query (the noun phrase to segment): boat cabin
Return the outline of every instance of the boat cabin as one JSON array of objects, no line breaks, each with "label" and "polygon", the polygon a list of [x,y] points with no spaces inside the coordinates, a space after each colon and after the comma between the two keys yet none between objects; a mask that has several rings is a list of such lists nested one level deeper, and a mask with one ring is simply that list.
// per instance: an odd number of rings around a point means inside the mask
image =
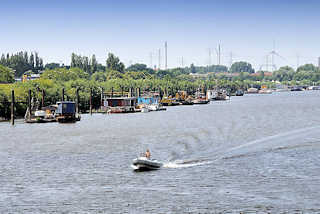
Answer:
[{"label": "boat cabin", "polygon": [[137,98],[135,97],[115,97],[111,98],[109,97],[105,97],[104,100],[102,108],[105,110],[109,113],[126,113],[133,112],[135,111],[135,107],[137,103]]},{"label": "boat cabin", "polygon": [[138,97],[137,101],[139,105],[140,104],[148,104],[146,105],[154,104],[158,104],[159,99],[155,97]]},{"label": "boat cabin", "polygon": [[62,102],[57,102],[58,107],[57,108],[56,112],[55,113],[59,115],[72,115],[76,113],[76,111],[75,102],[67,101],[60,101]]}]

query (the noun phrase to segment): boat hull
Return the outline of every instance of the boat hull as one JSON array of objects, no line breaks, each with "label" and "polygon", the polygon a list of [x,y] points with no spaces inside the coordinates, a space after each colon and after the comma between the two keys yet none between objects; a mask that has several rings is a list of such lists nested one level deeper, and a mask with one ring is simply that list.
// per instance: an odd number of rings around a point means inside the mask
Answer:
[{"label": "boat hull", "polygon": [[163,164],[155,160],[148,159],[144,157],[140,157],[133,160],[132,168],[135,170],[140,171],[157,170],[161,168]]}]

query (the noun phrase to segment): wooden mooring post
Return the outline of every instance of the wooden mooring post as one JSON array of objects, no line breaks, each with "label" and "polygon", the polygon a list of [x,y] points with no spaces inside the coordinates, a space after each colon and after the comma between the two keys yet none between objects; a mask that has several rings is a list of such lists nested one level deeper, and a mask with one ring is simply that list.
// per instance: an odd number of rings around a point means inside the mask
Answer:
[{"label": "wooden mooring post", "polygon": [[137,88],[137,97],[140,97],[141,95],[141,88],[139,88],[141,87]]},{"label": "wooden mooring post", "polygon": [[163,96],[161,88],[158,89],[160,100],[161,101],[163,97]]},{"label": "wooden mooring post", "polygon": [[77,88],[76,91],[76,113],[79,114],[79,88]]},{"label": "wooden mooring post", "polygon": [[65,89],[63,87],[62,89],[62,101],[64,101],[65,93]]},{"label": "wooden mooring post", "polygon": [[104,107],[104,100],[103,93],[104,95],[104,90],[101,86],[101,91],[100,104],[100,108],[101,110],[103,105]]},{"label": "wooden mooring post", "polygon": [[14,90],[12,90],[11,93],[11,125],[14,125],[15,115],[15,108],[14,110],[15,106],[15,101]]}]

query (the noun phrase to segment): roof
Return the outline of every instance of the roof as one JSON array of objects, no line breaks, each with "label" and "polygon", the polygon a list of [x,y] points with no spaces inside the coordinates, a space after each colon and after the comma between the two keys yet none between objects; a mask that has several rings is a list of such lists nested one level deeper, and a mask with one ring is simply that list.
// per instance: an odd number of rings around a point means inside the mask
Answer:
[{"label": "roof", "polygon": [[134,97],[108,97],[105,99],[119,100],[134,100],[138,98]]},{"label": "roof", "polygon": [[66,104],[70,103],[71,104],[75,104],[75,102],[71,101],[60,101],[56,103],[59,104]]}]

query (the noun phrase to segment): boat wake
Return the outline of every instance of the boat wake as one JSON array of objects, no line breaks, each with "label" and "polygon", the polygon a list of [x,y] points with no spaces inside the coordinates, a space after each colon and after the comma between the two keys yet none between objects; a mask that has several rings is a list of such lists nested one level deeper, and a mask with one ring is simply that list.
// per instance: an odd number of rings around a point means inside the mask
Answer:
[{"label": "boat wake", "polygon": [[164,163],[163,167],[166,168],[182,168],[193,167],[197,166],[206,165],[211,163],[211,161],[207,160],[174,160],[176,161],[172,161],[165,163]]},{"label": "boat wake", "polygon": [[287,149],[303,147],[308,146],[315,146],[319,144],[319,131],[320,126],[314,126],[316,127],[311,127],[300,129],[279,134],[252,141],[232,148],[226,151],[224,155],[222,155],[221,159],[226,159],[234,157],[240,157],[251,154],[259,152],[268,152]]}]

